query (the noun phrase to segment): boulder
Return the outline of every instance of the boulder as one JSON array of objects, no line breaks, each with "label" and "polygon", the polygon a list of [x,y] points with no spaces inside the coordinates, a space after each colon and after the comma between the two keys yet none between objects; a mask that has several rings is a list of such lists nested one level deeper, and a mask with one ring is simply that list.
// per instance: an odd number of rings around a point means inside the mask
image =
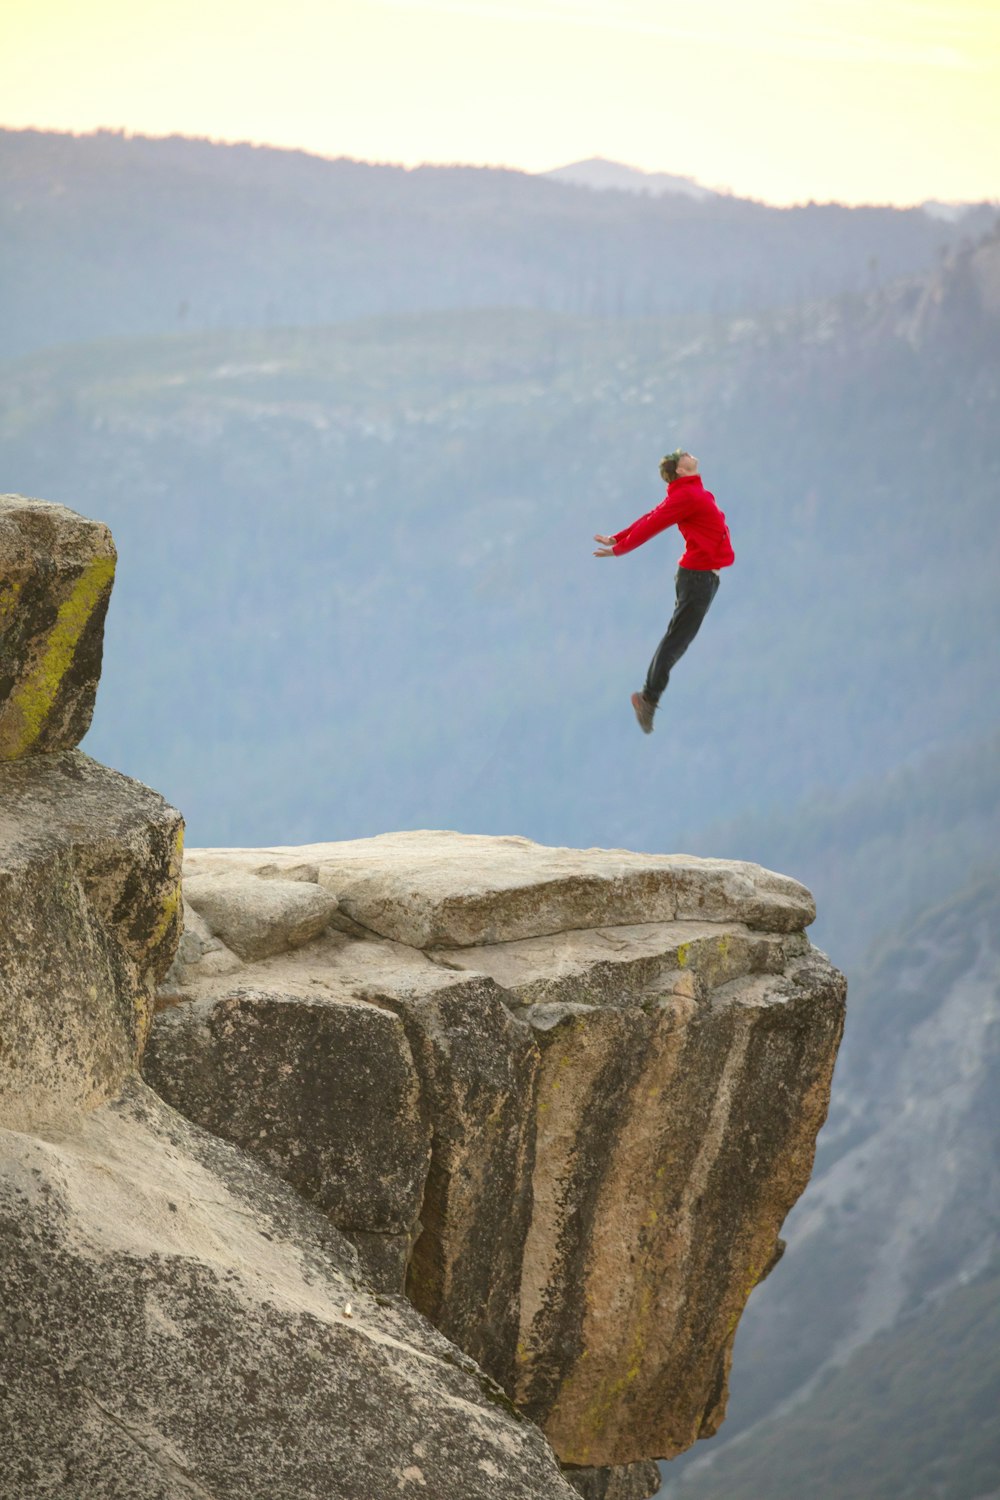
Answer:
[{"label": "boulder", "polygon": [[336,899],[316,884],[284,879],[267,879],[236,873],[190,877],[185,881],[185,899],[203,919],[210,931],[243,960],[258,960],[300,945],[319,935],[329,924],[337,908]]},{"label": "boulder", "polygon": [[109,528],[53,503],[4,494],[0,498],[0,761],[76,747],[90,726],[102,661],[104,623],[114,578],[116,553]]},{"label": "boulder", "polygon": [[538,1429],[518,1415],[494,1383],[401,1299],[375,1296],[360,1281],[354,1252],[321,1214],[243,1153],[192,1126],[134,1081],[118,1102],[96,1109],[67,1130],[47,1128],[34,1135],[0,1130],[0,1493],[11,1500],[184,1500],[188,1497],[359,1500],[410,1495],[460,1500],[577,1500]]},{"label": "boulder", "polygon": [[73,750],[0,763],[0,1084],[0,1122],[17,1128],[113,1097],[136,1066],[150,1027],[154,994],[171,961],[180,931],[182,819],[158,794]]}]

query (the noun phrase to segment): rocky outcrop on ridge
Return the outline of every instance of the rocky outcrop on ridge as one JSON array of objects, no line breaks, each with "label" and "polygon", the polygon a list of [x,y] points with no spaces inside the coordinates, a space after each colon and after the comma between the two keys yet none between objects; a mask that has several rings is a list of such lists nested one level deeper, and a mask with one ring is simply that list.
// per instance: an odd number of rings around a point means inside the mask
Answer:
[{"label": "rocky outcrop on ridge", "polygon": [[[155,793],[73,751],[36,748],[0,766],[0,1433],[0,1492],[6,1500],[189,1500],[210,1494],[218,1500],[368,1500],[423,1493],[445,1500],[574,1500],[543,1435],[474,1363],[401,1298],[376,1294],[360,1273],[357,1253],[319,1210],[245,1153],[184,1120],[140,1081],[135,1070],[147,1036],[152,992],[171,961],[180,928],[180,816]],[[20,517],[30,537],[42,502],[7,503],[0,538],[0,596],[7,599],[23,549],[8,544]],[[314,929],[299,905],[287,933],[298,941]],[[306,892],[309,910],[327,916],[335,904],[320,892]],[[57,556],[66,512],[54,506],[49,520]],[[70,676],[78,666],[71,654],[58,660]]]},{"label": "rocky outcrop on ridge", "polygon": [[[181,1112],[253,1153],[315,1201],[356,1246],[371,1277],[386,1290],[398,1290],[483,1367],[544,1430],[564,1463],[581,1468],[619,1467],[679,1452],[722,1420],[732,1338],[746,1298],[780,1253],[779,1226],[807,1181],[842,1023],[843,981],[803,935],[814,905],[800,884],[752,865],[620,851],[547,849],[524,839],[423,832],[334,844],[264,850],[189,850],[184,887],[209,931],[181,957],[168,978],[145,1066],[146,1078]],[[234,968],[227,901],[244,909],[299,884],[336,898],[331,924],[318,939]]]},{"label": "rocky outcrop on ridge", "polygon": [[[0,686],[0,724],[15,725],[0,757],[0,1489],[6,1500],[157,1499],[374,1500],[421,1492],[442,1500],[645,1500],[657,1484],[652,1458],[677,1452],[721,1421],[733,1334],[746,1298],[780,1252],[779,1226],[808,1177],[842,1022],[843,980],[805,938],[813,902],[801,885],[752,865],[429,833],[266,851],[190,851],[183,861],[181,816],[154,793],[72,748],[89,719],[99,658],[110,537],[65,509],[7,496],[0,517],[0,623],[17,646]],[[45,567],[38,536],[66,566]]]}]

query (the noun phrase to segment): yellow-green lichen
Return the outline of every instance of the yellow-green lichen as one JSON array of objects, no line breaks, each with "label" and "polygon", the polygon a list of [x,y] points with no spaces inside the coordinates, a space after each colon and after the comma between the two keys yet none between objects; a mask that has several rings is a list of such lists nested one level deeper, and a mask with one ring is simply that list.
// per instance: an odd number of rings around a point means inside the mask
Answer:
[{"label": "yellow-green lichen", "polygon": [[690,943],[682,943],[677,950],[677,959],[679,967],[684,968],[688,965],[690,953]]},{"label": "yellow-green lichen", "polygon": [[168,872],[170,884],[162,906],[160,916],[151,934],[149,947],[152,952],[165,937],[176,917],[182,900],[181,872],[183,855],[184,826],[181,822],[175,835],[173,851]]},{"label": "yellow-green lichen", "polygon": [[13,759],[27,753],[40,737],[64,679],[72,664],[79,641],[94,611],[114,577],[115,561],[114,557],[99,557],[87,566],[59,607],[56,620],[28,674],[16,685],[9,698],[0,728],[0,758]]},{"label": "yellow-green lichen", "polygon": [[24,586],[24,579],[8,580],[0,581],[0,623],[15,614],[19,598]]},{"label": "yellow-green lichen", "polygon": [[[600,1383],[585,1406],[579,1421],[578,1434],[583,1440],[571,1461],[586,1466],[591,1462],[592,1444],[613,1427],[619,1418],[619,1407],[626,1390],[643,1372],[654,1298],[652,1287],[645,1280],[638,1290],[638,1295],[630,1317],[631,1337],[627,1348],[623,1349],[617,1361],[619,1374]],[[563,1409],[572,1411],[578,1388],[587,1381],[578,1368],[590,1351],[585,1348],[577,1362],[576,1371],[571,1371],[565,1381],[549,1422]]]},{"label": "yellow-green lichen", "polygon": [[153,1021],[153,1009],[149,995],[144,992],[140,992],[135,995],[133,1002],[133,1007],[135,1015],[135,1055],[137,1059],[149,1038]]}]

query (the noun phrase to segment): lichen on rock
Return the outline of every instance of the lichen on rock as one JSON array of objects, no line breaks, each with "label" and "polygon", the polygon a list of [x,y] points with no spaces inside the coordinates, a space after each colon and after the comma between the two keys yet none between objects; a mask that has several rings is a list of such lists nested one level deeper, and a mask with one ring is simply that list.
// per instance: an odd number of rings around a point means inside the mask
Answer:
[{"label": "lichen on rock", "polygon": [[0,761],[75,747],[89,729],[101,666],[104,622],[114,578],[116,554],[109,528],[53,503],[5,494],[0,497]]}]

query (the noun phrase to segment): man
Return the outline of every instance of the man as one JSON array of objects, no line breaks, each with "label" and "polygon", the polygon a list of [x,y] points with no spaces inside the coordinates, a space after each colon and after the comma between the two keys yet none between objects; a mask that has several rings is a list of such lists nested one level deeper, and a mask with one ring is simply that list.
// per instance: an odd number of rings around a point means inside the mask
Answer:
[{"label": "man", "polygon": [[735,559],[724,515],[700,480],[697,458],[679,448],[660,461],[660,475],[668,485],[666,499],[627,528],[611,536],[596,534],[594,540],[601,544],[594,557],[619,556],[639,546],[668,527],[676,523],[687,545],[676,574],[676,603],[669,626],[652,659],[642,691],[631,694],[631,702],[640,727],[647,734],[652,732],[654,715],[672,669],[694,639],[719,586],[720,569],[731,565]]}]

